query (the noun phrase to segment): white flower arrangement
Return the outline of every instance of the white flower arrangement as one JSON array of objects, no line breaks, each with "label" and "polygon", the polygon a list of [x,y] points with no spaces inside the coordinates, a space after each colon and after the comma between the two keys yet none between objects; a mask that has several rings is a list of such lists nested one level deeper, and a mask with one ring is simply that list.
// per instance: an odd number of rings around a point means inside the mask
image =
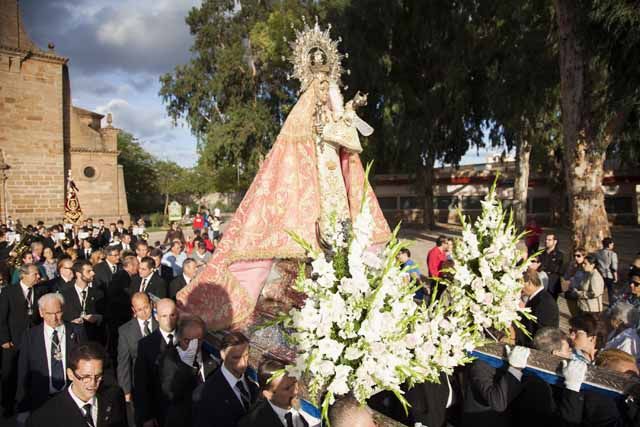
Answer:
[{"label": "white flower arrangement", "polygon": [[496,180],[482,203],[482,212],[473,224],[461,214],[462,238],[455,241],[452,253],[453,267],[450,272],[452,277],[447,284],[452,301],[469,300],[467,304],[456,304],[452,309],[457,312],[466,311],[472,315],[471,323],[480,329],[487,331],[491,329],[506,333],[512,325],[522,329],[519,319],[521,314],[531,318],[528,310],[520,307],[523,274],[529,266],[529,262],[516,244],[524,237],[524,233],[519,233],[514,223],[512,213],[505,211],[496,196]]},{"label": "white flower arrangement", "polygon": [[515,236],[511,223],[504,225],[504,217],[492,191],[483,204],[483,214],[476,224],[476,232],[465,222],[463,238],[454,248],[454,280],[447,283],[453,305],[432,297],[430,301],[418,304],[413,300],[417,287],[408,274],[400,268],[396,257],[405,244],[397,240],[398,227],[394,230],[391,240],[384,248],[376,249],[371,246],[373,220],[365,194],[360,214],[354,219],[353,226],[335,221],[327,249],[321,253],[294,233],[290,234],[307,252],[311,259],[310,270],[303,264],[294,288],[307,296],[305,303],[277,320],[288,331],[288,338],[297,351],[296,361],[286,367],[287,374],[297,377],[307,376],[310,395],[316,402],[321,393],[325,393],[321,405],[322,416],[326,421],[328,408],[338,396],[350,393],[361,403],[382,390],[392,391],[406,408],[401,386],[405,383],[409,386],[427,381],[438,382],[441,371],[451,375],[454,368],[471,361],[470,352],[485,342],[483,328],[505,328],[518,317],[518,299],[521,286],[519,279],[524,268],[516,265]]}]

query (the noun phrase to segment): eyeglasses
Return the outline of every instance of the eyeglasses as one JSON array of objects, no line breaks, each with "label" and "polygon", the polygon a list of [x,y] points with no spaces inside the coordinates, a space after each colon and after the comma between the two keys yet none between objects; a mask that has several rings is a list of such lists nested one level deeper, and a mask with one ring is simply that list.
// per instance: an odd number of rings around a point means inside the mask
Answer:
[{"label": "eyeglasses", "polygon": [[93,382],[95,383],[99,383],[103,378],[103,374],[97,375],[80,375],[76,372],[74,370],[74,376],[83,383],[85,384],[89,384]]}]

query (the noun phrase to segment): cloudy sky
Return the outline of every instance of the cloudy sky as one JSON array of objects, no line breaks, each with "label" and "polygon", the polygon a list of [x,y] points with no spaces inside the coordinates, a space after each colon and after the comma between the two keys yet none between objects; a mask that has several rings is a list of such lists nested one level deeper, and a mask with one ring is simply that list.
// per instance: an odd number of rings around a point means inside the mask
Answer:
[{"label": "cloudy sky", "polygon": [[[184,166],[193,166],[197,160],[196,141],[186,126],[174,127],[159,96],[159,76],[188,61],[192,39],[184,19],[189,9],[200,4],[202,0],[20,0],[22,15],[31,38],[44,50],[50,41],[55,44],[57,53],[70,58],[69,66],[70,70],[73,104],[94,111],[113,114],[115,126],[130,132],[140,140],[145,149],[160,158],[173,160]],[[463,159],[463,163],[483,163],[487,155],[486,151],[472,149]]]},{"label": "cloudy sky", "polygon": [[200,0],[20,0],[20,6],[27,30],[33,40],[44,50],[49,42],[55,43],[57,53],[69,58],[73,105],[102,113],[111,112],[114,118],[114,125],[135,135],[147,150],[160,158],[174,160],[184,166],[192,166],[197,160],[195,139],[186,127],[172,125],[159,95],[159,76],[188,61],[191,38],[184,19],[189,9],[199,4]]}]

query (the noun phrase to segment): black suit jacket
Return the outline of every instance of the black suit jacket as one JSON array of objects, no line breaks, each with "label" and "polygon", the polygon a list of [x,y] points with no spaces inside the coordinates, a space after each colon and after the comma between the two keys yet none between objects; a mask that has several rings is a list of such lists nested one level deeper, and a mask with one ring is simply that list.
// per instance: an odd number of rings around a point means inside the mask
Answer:
[{"label": "black suit jacket", "polygon": [[[429,382],[418,384],[406,391],[405,396],[410,405],[408,413],[405,417],[400,419],[405,425],[413,425],[419,422],[426,426],[441,427],[446,425],[447,408],[446,407],[450,392],[446,374],[440,373],[440,384]],[[399,415],[405,415],[401,405],[397,405],[396,413]],[[451,391],[453,394],[454,389],[452,384]]]},{"label": "black suit jacket", "polygon": [[63,293],[67,288],[72,288],[76,280],[72,278],[71,281],[67,282],[60,276],[43,283],[48,287],[48,292],[57,293],[55,292]]},{"label": "black suit jacket", "polygon": [[40,297],[48,292],[48,287],[44,284],[38,284],[33,287],[33,296],[32,315],[29,317],[26,301],[20,285],[7,285],[0,294],[0,344],[8,342],[13,342],[14,346],[19,347],[24,332],[31,327],[41,323],[42,319],[40,316],[37,302]]},{"label": "black suit jacket", "polygon": [[187,285],[187,283],[184,278],[184,277],[181,273],[180,275],[172,280],[169,285],[169,298],[175,300],[178,292],[179,291]]},{"label": "black suit jacket", "polygon": [[[118,383],[123,390],[125,394],[131,393],[133,388],[133,373],[138,350],[138,342],[142,339],[142,335],[137,318],[133,318],[118,328],[118,358],[117,371]],[[151,331],[155,331],[158,327],[157,322],[152,315],[150,325]]]},{"label": "black suit jacket", "polygon": [[[259,398],[251,409],[246,415],[242,417],[238,423],[238,427],[286,427],[280,420],[269,403],[265,398]],[[307,421],[301,416],[301,420],[304,427],[308,427]]]},{"label": "black suit jacket", "polygon": [[141,339],[138,344],[137,356],[134,367],[134,377],[133,389],[136,424],[141,425],[146,421],[156,418],[161,411],[159,407],[160,397],[160,386],[158,374],[158,369],[160,357],[165,350],[167,345],[159,329],[156,329],[153,333]]},{"label": "black suit jacket", "polygon": [[[168,294],[168,287],[167,283],[157,272],[153,272],[151,276],[150,280],[146,287],[146,293],[151,294],[159,298],[166,298]],[[139,276],[135,276],[132,280],[131,289],[130,289],[132,293],[138,292],[143,279]]]},{"label": "black suit jacket", "polygon": [[475,360],[465,369],[465,387],[462,422],[463,427],[469,426],[480,427],[484,426],[491,427],[510,426],[510,403],[518,396],[522,389],[520,381],[505,369],[497,369],[480,360]]},{"label": "black suit jacket", "polygon": [[[21,346],[18,365],[18,382],[16,399],[18,403],[18,412],[32,411],[40,407],[49,398],[49,379],[48,356],[46,350],[44,332],[44,325],[41,324],[26,331]],[[87,341],[84,329],[77,325],[65,321],[65,360],[68,360],[71,348]]]},{"label": "black suit jacket", "polygon": [[[160,405],[161,410],[158,421],[161,426],[192,425],[192,396],[202,379],[202,374],[180,360],[176,347],[170,347],[160,356],[158,372],[161,387],[160,400]],[[202,352],[204,378],[208,378],[218,367],[218,363],[209,354]]]},{"label": "black suit jacket", "polygon": [[[66,289],[62,293],[65,300],[63,316],[64,321],[70,322],[80,317],[82,313],[82,304],[74,285]],[[90,286],[87,290],[87,297],[85,305],[85,314],[95,314],[104,316],[105,306],[105,301],[104,294],[101,290]],[[102,342],[104,337],[103,328],[102,324],[93,324],[85,321],[82,325],[89,340]]]},{"label": "black suit jacket", "polygon": [[[199,400],[194,406],[194,427],[236,427],[238,422],[247,412],[223,375],[221,369],[218,369],[208,378],[203,387]],[[252,403],[256,401],[259,391],[257,384],[249,380],[246,376]]]},{"label": "black suit jacket", "polygon": [[580,425],[582,418],[583,398],[581,394],[561,387],[552,386],[536,376],[530,375],[524,375],[522,382],[523,388],[520,394],[512,403],[512,425],[521,427],[558,426]]},{"label": "black suit jacket", "polygon": [[90,258],[93,253],[93,248],[90,249],[91,251],[88,257],[87,254],[86,256],[85,249],[83,248],[77,250],[78,252],[78,258],[84,260],[90,260]]},{"label": "black suit jacket", "polygon": [[132,318],[130,295],[132,294],[131,289],[131,284],[137,275],[132,277],[124,270],[120,270],[113,275],[109,288],[105,291],[106,303],[105,314],[106,322],[110,328],[117,330],[122,325]]},{"label": "black suit jacket", "polygon": [[527,301],[526,307],[530,308],[532,313],[536,318],[536,320],[531,320],[521,316],[520,320],[530,335],[528,338],[520,329],[516,329],[516,344],[531,347],[533,338],[538,330],[544,327],[553,327],[557,328],[559,325],[559,311],[557,303],[551,294],[543,289],[532,298]]},{"label": "black suit jacket", "polygon": [[[95,277],[92,285],[106,292],[111,284],[114,274],[106,261],[102,261],[94,266]],[[121,264],[117,264],[117,271],[122,270]]]},{"label": "black suit jacket", "polygon": [[[87,427],[87,423],[80,408],[74,402],[67,389],[66,389],[52,398],[37,410],[32,413],[25,425],[27,427]],[[98,408],[97,423],[96,427],[127,427],[126,409],[124,397],[122,392],[119,388],[111,386],[101,386],[97,394],[97,402]]]}]

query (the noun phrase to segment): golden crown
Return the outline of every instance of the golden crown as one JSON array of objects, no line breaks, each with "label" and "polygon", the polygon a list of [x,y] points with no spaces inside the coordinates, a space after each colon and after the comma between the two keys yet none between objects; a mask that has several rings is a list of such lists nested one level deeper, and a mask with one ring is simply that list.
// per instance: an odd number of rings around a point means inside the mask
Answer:
[{"label": "golden crown", "polygon": [[342,55],[338,50],[338,44],[343,39],[332,40],[330,36],[331,24],[329,24],[326,30],[322,31],[319,26],[317,19],[313,27],[310,28],[303,16],[304,29],[300,31],[294,28],[296,36],[295,41],[290,43],[292,50],[292,55],[290,60],[293,65],[293,73],[287,77],[293,77],[299,80],[301,84],[300,92],[305,91],[309,86],[314,78],[321,73],[326,75],[328,79],[341,85],[341,76],[343,71],[341,61],[343,57],[348,57],[348,55]]}]

